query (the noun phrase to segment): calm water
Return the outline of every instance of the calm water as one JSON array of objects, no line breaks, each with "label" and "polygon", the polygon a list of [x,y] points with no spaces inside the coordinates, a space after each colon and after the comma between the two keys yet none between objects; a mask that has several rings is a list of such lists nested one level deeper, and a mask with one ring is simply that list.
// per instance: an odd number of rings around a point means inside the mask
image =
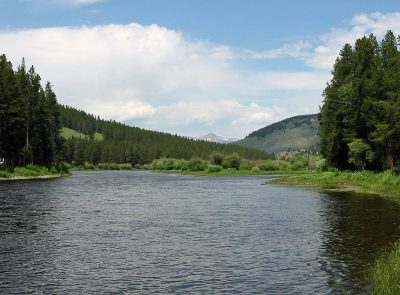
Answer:
[{"label": "calm water", "polygon": [[0,293],[9,294],[41,293],[48,294],[86,293],[97,294],[199,293],[316,294],[351,294],[368,293],[370,288],[366,278],[369,266],[377,255],[400,235],[400,206],[382,198],[345,193],[322,194],[317,192],[272,185],[261,185],[268,177],[226,177],[220,178],[119,171],[115,172],[76,172],[74,177],[54,180],[0,183]]}]

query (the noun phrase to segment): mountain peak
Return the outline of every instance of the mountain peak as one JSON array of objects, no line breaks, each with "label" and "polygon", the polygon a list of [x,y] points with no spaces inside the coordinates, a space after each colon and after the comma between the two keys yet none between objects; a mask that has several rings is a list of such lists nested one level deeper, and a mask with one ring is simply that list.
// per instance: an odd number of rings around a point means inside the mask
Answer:
[{"label": "mountain peak", "polygon": [[221,143],[229,143],[239,140],[235,138],[225,138],[221,136],[217,135],[213,133],[209,133],[207,134],[196,138],[199,140],[202,140],[207,141]]}]

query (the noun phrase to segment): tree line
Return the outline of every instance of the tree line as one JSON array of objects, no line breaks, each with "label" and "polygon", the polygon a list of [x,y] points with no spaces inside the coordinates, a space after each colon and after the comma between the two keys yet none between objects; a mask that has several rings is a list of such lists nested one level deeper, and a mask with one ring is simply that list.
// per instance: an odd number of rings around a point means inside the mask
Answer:
[{"label": "tree line", "polygon": [[16,70],[4,54],[0,56],[0,158],[4,161],[6,166],[23,166],[29,164],[47,165],[57,161],[62,148],[62,139],[59,133],[61,126],[59,118],[59,108],[56,95],[52,89],[50,82],[47,82],[44,88],[41,85],[41,77],[36,72],[33,66],[27,71],[24,58]]},{"label": "tree line", "polygon": [[381,170],[395,167],[400,155],[400,56],[398,44],[400,37],[396,38],[392,31],[388,31],[380,44],[373,34],[357,39],[354,46],[347,44],[342,48],[332,70],[332,78],[323,92],[324,99],[319,118],[320,124],[321,152],[329,164],[341,169],[348,169],[348,168]]},{"label": "tree line", "polygon": [[[191,139],[186,137],[133,127],[111,120],[104,120],[94,115],[66,106],[60,106],[61,121],[63,126],[70,128],[88,135],[88,138],[73,138],[67,139],[65,143],[63,156],[65,161],[71,163],[80,164],[87,162],[95,164],[100,163],[121,163],[142,164],[151,163],[154,159],[165,158],[189,159],[199,157],[197,158],[208,159],[212,152],[219,152],[226,156],[236,152],[242,157],[248,159],[270,159],[274,157],[262,151],[231,144],[222,144],[211,142]],[[93,136],[97,133],[103,134],[104,140],[96,140]]]},{"label": "tree line", "polygon": [[[43,88],[41,84],[41,78],[33,66],[27,69],[24,58],[21,63],[16,69],[3,53],[0,57],[0,162],[8,167],[23,166],[30,164],[43,165],[49,165],[63,161],[80,165],[85,162],[96,163],[116,163],[145,164],[162,157],[188,159],[196,157],[207,159],[213,151],[221,152],[224,156],[237,152],[242,157],[249,159],[266,159],[274,157],[259,150],[236,146],[195,140],[180,136],[133,127],[111,120],[104,120],[80,110],[58,104],[56,95],[52,89],[51,83],[47,82]],[[75,138],[63,139],[60,132],[62,127],[67,127],[86,134],[88,138]],[[96,140],[95,133],[102,133],[104,140]]]}]

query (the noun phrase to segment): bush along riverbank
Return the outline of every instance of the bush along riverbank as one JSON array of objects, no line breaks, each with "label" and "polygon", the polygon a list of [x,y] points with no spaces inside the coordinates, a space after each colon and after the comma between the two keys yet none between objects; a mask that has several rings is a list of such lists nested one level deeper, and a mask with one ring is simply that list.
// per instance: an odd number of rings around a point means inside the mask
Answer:
[{"label": "bush along riverbank", "polygon": [[66,165],[62,164],[57,164],[59,165],[55,165],[48,167],[41,166],[35,165],[28,165],[24,167],[20,167],[8,168],[5,170],[0,170],[0,180],[12,180],[35,179],[41,179],[54,178],[71,175]]},{"label": "bush along riverbank", "polygon": [[215,152],[207,159],[203,159],[198,157],[194,157],[190,159],[165,158],[161,158],[154,160],[150,163],[144,164],[118,163],[102,163],[94,164],[86,162],[79,165],[69,165],[69,170],[84,170],[88,171],[92,170],[96,171],[103,170],[150,170],[156,172],[163,172],[198,175],[213,175],[217,176],[238,175],[277,174],[286,174],[297,173],[295,174],[309,173],[314,170],[320,170],[325,168],[325,160],[314,156],[297,156],[276,160],[250,160],[241,158],[239,154],[235,153],[228,155],[223,155]]}]

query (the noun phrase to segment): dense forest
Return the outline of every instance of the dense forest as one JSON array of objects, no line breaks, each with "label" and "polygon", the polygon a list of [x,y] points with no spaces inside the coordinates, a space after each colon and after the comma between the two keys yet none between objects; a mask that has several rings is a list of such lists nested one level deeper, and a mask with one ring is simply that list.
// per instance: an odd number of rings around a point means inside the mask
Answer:
[{"label": "dense forest", "polygon": [[[71,163],[80,164],[87,162],[95,164],[100,163],[121,163],[142,164],[149,163],[158,158],[170,158],[189,159],[196,157],[207,159],[212,152],[219,152],[224,155],[228,155],[235,152],[247,159],[265,159],[272,158],[272,156],[262,151],[230,144],[221,144],[207,141],[195,140],[180,136],[142,129],[137,127],[133,127],[111,120],[104,120],[80,110],[65,106],[60,106],[60,119],[63,126],[80,132],[89,136],[86,138],[70,138],[66,140],[63,153],[65,161]],[[104,140],[96,140],[95,134],[99,133],[103,135]]]},{"label": "dense forest", "polygon": [[14,70],[13,65],[7,59],[5,55],[0,55],[0,158],[4,161],[6,166],[22,166],[28,164],[48,165],[58,160],[57,155],[59,155],[62,148],[62,140],[59,134],[61,126],[59,119],[59,108],[56,96],[52,89],[51,83],[47,82],[44,89],[41,87],[41,78],[35,71],[33,66],[27,71],[24,59],[18,68]]},{"label": "dense forest", "polygon": [[379,45],[375,36],[371,35],[358,39],[353,47],[348,43],[342,48],[332,71],[333,76],[324,92],[324,99],[319,118],[320,123],[321,151],[326,158],[329,164],[342,169],[348,168],[381,170],[395,167],[400,155],[400,55],[397,41],[395,35],[389,30]]}]

